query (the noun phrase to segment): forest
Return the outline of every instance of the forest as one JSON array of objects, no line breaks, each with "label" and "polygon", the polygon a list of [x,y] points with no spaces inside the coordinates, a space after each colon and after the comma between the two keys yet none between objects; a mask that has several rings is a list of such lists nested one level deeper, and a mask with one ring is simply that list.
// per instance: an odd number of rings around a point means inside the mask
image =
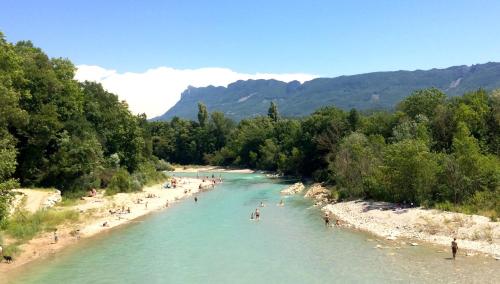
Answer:
[{"label": "forest", "polygon": [[18,187],[53,187],[59,189],[65,196],[81,196],[91,188],[108,188],[108,193],[139,190],[144,184],[159,181],[165,177],[156,170],[164,169],[166,163],[158,160],[152,153],[152,141],[147,130],[148,124],[145,115],[132,115],[125,102],[119,101],[116,95],[106,92],[100,84],[87,82],[80,83],[73,79],[76,68],[69,60],[60,58],[50,58],[41,50],[28,41],[21,41],[15,44],[7,42],[0,32],[0,224],[7,214],[9,202],[13,199],[11,189]]},{"label": "forest", "polygon": [[219,112],[209,114],[204,104],[198,103],[198,121],[190,121],[174,117],[170,122],[149,122],[149,128],[154,155],[169,162],[184,164],[199,164],[206,163],[214,165],[243,167],[276,172],[325,183],[332,188],[332,198],[343,200],[362,198],[418,205],[485,215],[496,219],[500,213],[500,91],[487,92],[481,89],[454,97],[448,97],[438,89],[432,88],[416,91],[399,103],[395,111],[361,113],[354,109],[347,112],[332,106],[320,108],[311,115],[298,119],[280,118],[278,106],[272,101],[268,111],[268,115],[245,119],[236,124]]},{"label": "forest", "polygon": [[360,112],[354,109],[347,111],[331,106],[321,108],[303,118],[286,118],[279,115],[278,105],[271,101],[267,115],[244,119],[237,123],[218,112],[210,112],[200,101],[196,122],[175,117],[168,122],[148,121],[145,115],[135,115],[130,112],[126,103],[106,91],[99,83],[74,81],[75,66],[68,59],[50,58],[28,40],[10,44],[0,33],[0,222],[5,218],[12,195],[11,189],[18,187],[55,187],[67,196],[78,196],[93,188],[106,188],[109,194],[139,190],[146,184],[161,181],[165,177],[159,171],[169,169],[169,163],[186,164],[205,164],[253,168],[323,182],[331,188],[332,198],[343,200],[362,198],[398,202],[486,215],[496,219],[500,213],[500,90],[489,92],[481,89],[451,98],[434,88],[415,91],[392,111]]}]

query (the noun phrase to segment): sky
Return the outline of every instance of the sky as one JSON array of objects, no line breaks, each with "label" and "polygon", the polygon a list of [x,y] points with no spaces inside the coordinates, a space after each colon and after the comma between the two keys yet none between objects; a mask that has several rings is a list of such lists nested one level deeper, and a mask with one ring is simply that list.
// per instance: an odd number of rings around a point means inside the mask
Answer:
[{"label": "sky", "polygon": [[426,0],[392,0],[366,1],[356,0],[334,1],[255,0],[249,1],[188,1],[119,0],[49,1],[2,0],[0,7],[0,29],[9,41],[30,40],[43,49],[49,56],[70,58],[78,68],[76,80],[96,80],[123,99],[127,100],[133,112],[140,113],[144,112],[150,117],[162,114],[180,98],[180,93],[188,86],[224,85],[239,79],[274,78],[286,81],[295,80],[303,81],[318,77],[330,77],[379,71],[426,69],[500,61],[500,1]]}]

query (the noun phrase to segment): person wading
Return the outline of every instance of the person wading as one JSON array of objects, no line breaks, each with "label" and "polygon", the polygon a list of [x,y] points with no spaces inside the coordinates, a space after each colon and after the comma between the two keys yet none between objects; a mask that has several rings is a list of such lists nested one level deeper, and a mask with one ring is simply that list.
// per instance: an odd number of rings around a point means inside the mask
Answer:
[{"label": "person wading", "polygon": [[456,239],[455,237],[451,243],[451,247],[452,251],[453,259],[455,259],[457,251],[458,251],[458,245],[456,241]]},{"label": "person wading", "polygon": [[329,213],[325,213],[324,217],[325,225],[326,226],[328,227],[330,222],[330,218],[328,214]]}]

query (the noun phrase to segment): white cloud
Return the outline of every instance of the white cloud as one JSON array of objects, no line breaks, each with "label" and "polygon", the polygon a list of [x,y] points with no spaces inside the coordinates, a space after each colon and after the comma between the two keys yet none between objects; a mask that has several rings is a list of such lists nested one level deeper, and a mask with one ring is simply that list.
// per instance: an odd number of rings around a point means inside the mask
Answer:
[{"label": "white cloud", "polygon": [[188,86],[203,87],[211,85],[218,86],[227,86],[228,84],[238,80],[257,79],[274,79],[287,82],[295,80],[302,82],[313,79],[318,76],[300,73],[282,74],[259,73],[253,74],[249,74],[239,73],[226,68],[177,69],[166,67],[160,67],[148,70],[142,73],[119,73],[115,70],[110,70],[97,66],[83,65],[79,65],[75,77],[77,81],[95,81],[101,83],[109,91],[118,95],[121,100],[126,100],[132,112],[137,113],[146,113],[149,118],[161,115],[174,105],[180,99],[180,95]]}]

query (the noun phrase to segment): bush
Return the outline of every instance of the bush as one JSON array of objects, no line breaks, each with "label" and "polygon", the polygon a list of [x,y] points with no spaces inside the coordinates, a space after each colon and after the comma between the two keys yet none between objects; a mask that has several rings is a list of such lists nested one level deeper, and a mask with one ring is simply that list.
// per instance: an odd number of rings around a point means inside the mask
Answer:
[{"label": "bush", "polygon": [[162,172],[157,171],[155,166],[152,163],[148,162],[141,164],[138,168],[138,170],[132,175],[140,182],[141,186],[146,185],[148,185],[160,182],[166,179],[167,176]]},{"label": "bush", "polygon": [[447,201],[443,202],[435,204],[434,208],[444,211],[455,211],[455,207],[450,201]]},{"label": "bush", "polygon": [[107,189],[106,192],[107,195],[112,195],[121,192],[131,192],[138,189],[134,189],[132,178],[128,171],[124,169],[119,169],[113,176],[110,181]]},{"label": "bush", "polygon": [[329,199],[330,199],[334,201],[338,201],[340,197],[339,192],[334,188],[330,190]]},{"label": "bush", "polygon": [[169,163],[162,159],[159,159],[155,164],[156,170],[159,171],[173,171],[174,169],[174,167]]}]

